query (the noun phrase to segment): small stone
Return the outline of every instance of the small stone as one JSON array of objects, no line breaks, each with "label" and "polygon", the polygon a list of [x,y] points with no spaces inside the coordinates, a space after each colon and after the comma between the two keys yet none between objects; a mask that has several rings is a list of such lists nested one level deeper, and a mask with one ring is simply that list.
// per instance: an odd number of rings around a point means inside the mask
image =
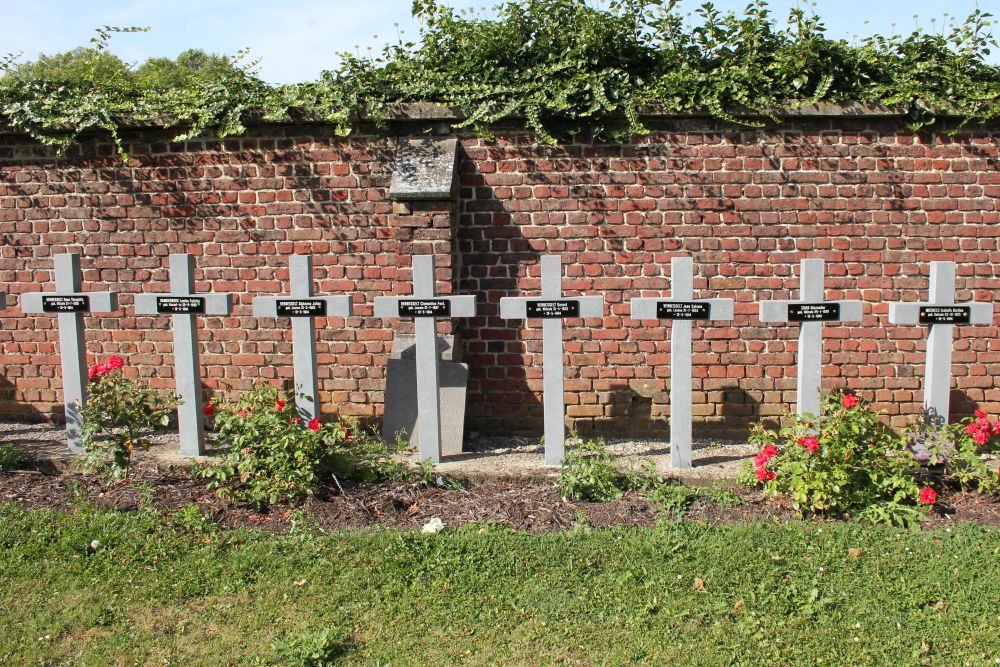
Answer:
[{"label": "small stone", "polygon": [[425,534],[435,534],[441,531],[445,527],[443,522],[439,517],[434,517],[427,522],[422,528],[421,532]]}]

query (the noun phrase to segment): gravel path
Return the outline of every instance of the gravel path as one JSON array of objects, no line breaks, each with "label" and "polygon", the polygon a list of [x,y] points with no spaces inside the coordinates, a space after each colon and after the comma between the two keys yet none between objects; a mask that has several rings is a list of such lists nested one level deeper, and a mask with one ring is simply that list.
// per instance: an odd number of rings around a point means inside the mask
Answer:
[{"label": "gravel path", "polygon": [[[640,460],[652,461],[658,473],[669,478],[696,483],[710,483],[715,480],[732,479],[738,471],[742,461],[755,453],[752,447],[744,442],[718,439],[698,439],[693,443],[693,468],[685,470],[672,470],[669,464],[670,454],[669,441],[655,439],[608,438],[604,442],[621,466],[637,465]],[[543,465],[543,450],[538,438],[514,436],[483,436],[472,433],[467,441],[465,453],[449,458],[437,466],[438,471],[451,476],[481,479],[540,479],[556,477],[558,469]],[[10,442],[29,458],[60,469],[68,466],[72,459],[67,450],[65,431],[61,426],[39,423],[0,422],[0,442]],[[175,433],[155,434],[150,438],[153,443],[149,451],[136,453],[137,462],[149,461],[164,465],[185,465],[196,459],[180,456],[178,438]],[[416,464],[418,456],[414,453],[406,458]],[[575,442],[569,439],[567,444],[570,448]]]}]

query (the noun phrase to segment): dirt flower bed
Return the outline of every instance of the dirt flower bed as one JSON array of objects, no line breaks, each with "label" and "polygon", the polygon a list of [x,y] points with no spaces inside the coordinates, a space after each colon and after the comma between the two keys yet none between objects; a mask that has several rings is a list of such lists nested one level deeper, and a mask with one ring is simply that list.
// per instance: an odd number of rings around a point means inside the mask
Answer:
[{"label": "dirt flower bed", "polygon": [[[796,514],[784,501],[763,495],[760,491],[732,487],[726,498],[716,500],[711,492],[699,494],[684,512],[669,511],[640,493],[630,493],[617,500],[605,502],[566,501],[553,483],[539,480],[512,481],[470,480],[447,486],[428,486],[413,482],[386,482],[370,484],[348,484],[324,487],[297,508],[278,504],[261,513],[239,503],[220,499],[184,468],[140,463],[129,480],[109,485],[96,476],[72,472],[13,471],[0,474],[0,502],[15,502],[28,509],[72,510],[86,501],[98,507],[132,511],[148,505],[167,515],[194,504],[222,527],[255,527],[278,533],[290,531],[296,521],[305,521],[324,529],[359,529],[378,525],[397,528],[419,528],[435,517],[450,527],[479,522],[502,524],[519,531],[534,533],[567,530],[583,526],[598,528],[614,526],[647,527],[664,518],[713,523],[781,522],[795,520]],[[1000,498],[944,488],[929,519],[921,525],[927,530],[961,521],[1000,526]]]}]

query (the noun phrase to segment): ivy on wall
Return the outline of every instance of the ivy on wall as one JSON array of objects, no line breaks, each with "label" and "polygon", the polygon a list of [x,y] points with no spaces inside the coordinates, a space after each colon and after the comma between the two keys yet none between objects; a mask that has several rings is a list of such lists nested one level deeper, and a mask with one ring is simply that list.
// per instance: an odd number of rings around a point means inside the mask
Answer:
[{"label": "ivy on wall", "polygon": [[937,31],[868,36],[852,43],[827,37],[820,17],[796,8],[781,22],[773,16],[764,0],[753,1],[742,14],[720,13],[708,2],[688,19],[677,10],[675,0],[607,0],[597,6],[586,0],[526,0],[507,2],[488,13],[460,13],[432,0],[413,0],[413,11],[422,23],[416,42],[397,41],[372,58],[343,54],[338,69],[323,72],[317,81],[274,87],[263,82],[243,53],[231,58],[191,50],[174,59],[152,59],[137,67],[125,64],[107,49],[112,33],[145,29],[103,27],[88,47],[22,64],[13,55],[0,60],[0,121],[63,151],[84,131],[103,127],[125,152],[118,133],[131,123],[176,128],[176,141],[206,134],[221,136],[243,133],[248,118],[279,121],[305,117],[330,121],[344,135],[360,117],[380,118],[392,103],[437,102],[461,108],[467,117],[462,123],[487,135],[491,123],[518,117],[546,143],[580,131],[618,139],[643,134],[642,110],[707,114],[737,124],[759,125],[784,110],[810,103],[852,101],[903,106],[909,128],[919,130],[946,114],[968,121],[988,121],[1000,115],[1000,67],[985,61],[995,43],[990,14],[977,10],[962,22],[952,22]]}]

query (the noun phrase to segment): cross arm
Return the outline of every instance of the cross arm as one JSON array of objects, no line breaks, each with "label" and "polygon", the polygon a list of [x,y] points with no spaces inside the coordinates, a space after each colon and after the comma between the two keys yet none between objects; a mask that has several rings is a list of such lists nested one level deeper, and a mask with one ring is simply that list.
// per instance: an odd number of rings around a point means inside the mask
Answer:
[{"label": "cross arm", "polygon": [[[145,314],[154,315],[158,314],[157,299],[170,297],[179,298],[195,298],[202,299],[204,303],[204,312],[198,314],[211,315],[229,315],[232,310],[232,295],[227,293],[217,294],[210,293],[194,294],[150,293],[146,294],[136,294],[135,299],[135,314]],[[165,315],[170,313],[161,313]]]},{"label": "cross arm", "polygon": [[20,298],[21,311],[29,314],[40,313],[55,314],[43,310],[43,298],[48,297],[86,297],[89,302],[89,308],[86,312],[104,313],[117,311],[118,307],[117,292],[85,292],[55,293],[31,292],[22,294]]},{"label": "cross arm", "polygon": [[527,319],[527,304],[534,302],[575,301],[579,302],[579,318],[596,317],[604,317],[604,298],[600,296],[580,296],[574,297],[546,298],[542,297],[503,297],[500,301],[500,317],[506,319]]},{"label": "cross arm", "polygon": [[788,306],[795,304],[817,304],[821,303],[838,304],[840,312],[839,318],[834,321],[849,322],[862,322],[864,311],[863,302],[858,300],[825,301],[821,302],[803,301],[779,301],[765,300],[759,302],[759,319],[763,322],[788,322]]},{"label": "cross arm", "polygon": [[949,304],[937,304],[922,302],[898,302],[889,304],[889,322],[895,324],[919,324],[919,312],[922,307],[938,307],[942,308],[957,307],[966,307],[970,309],[970,319],[969,324],[978,325],[991,324],[994,316],[994,307],[993,303],[975,302],[969,302]]},{"label": "cross arm", "polygon": [[353,302],[351,295],[338,295],[336,296],[304,297],[284,296],[276,296],[254,297],[253,302],[253,316],[258,317],[277,317],[282,316],[277,313],[279,302],[291,302],[298,303],[302,302],[319,303],[325,303],[325,317],[347,317],[351,315]]},{"label": "cross arm", "polygon": [[476,313],[476,297],[471,295],[422,297],[410,296],[383,296],[374,298],[374,317],[391,318],[399,317],[399,305],[401,301],[450,301],[450,317],[474,317]]},{"label": "cross arm", "polygon": [[732,320],[734,316],[734,303],[732,299],[714,299],[694,300],[672,299],[649,297],[639,297],[630,300],[630,318],[634,320],[658,320],[657,313],[657,303],[688,303],[709,304],[709,320],[718,320],[725,321]]}]

